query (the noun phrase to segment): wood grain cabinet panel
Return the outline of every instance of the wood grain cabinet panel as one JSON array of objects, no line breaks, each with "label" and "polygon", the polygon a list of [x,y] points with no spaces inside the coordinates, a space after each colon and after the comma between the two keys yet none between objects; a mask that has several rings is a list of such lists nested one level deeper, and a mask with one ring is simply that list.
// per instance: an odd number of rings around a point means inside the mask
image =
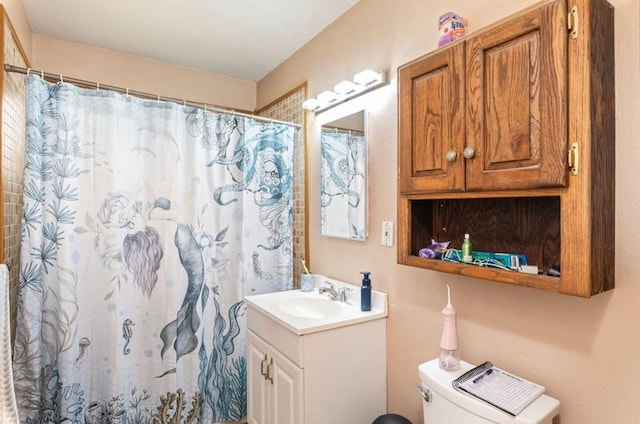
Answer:
[{"label": "wood grain cabinet panel", "polygon": [[[433,54],[402,67],[399,73],[400,116],[399,134],[404,147],[399,151],[400,169],[400,191],[462,191],[464,180],[464,163],[458,157],[464,146],[465,137],[464,120],[464,51],[462,42],[438,51]],[[448,153],[456,156],[447,158]]]},{"label": "wood grain cabinet panel", "polygon": [[466,163],[466,190],[491,190],[567,186],[567,112],[566,105],[567,83],[567,14],[564,0],[554,0],[469,38],[466,44],[467,137],[466,148],[473,148],[475,153]]},{"label": "wood grain cabinet panel", "polygon": [[[398,263],[407,265],[583,297],[587,297],[614,288],[615,240],[615,145],[614,10],[606,0],[545,0],[399,68],[398,201]],[[524,254],[539,275],[419,257],[419,251],[433,240],[451,242],[450,248],[459,249],[465,233],[470,233],[476,251]]]}]

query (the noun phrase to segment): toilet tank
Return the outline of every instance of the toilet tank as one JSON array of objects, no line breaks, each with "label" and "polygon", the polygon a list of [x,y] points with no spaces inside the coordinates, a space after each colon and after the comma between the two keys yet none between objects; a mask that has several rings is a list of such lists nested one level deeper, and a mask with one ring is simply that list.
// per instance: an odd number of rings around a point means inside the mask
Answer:
[{"label": "toilet tank", "polygon": [[516,416],[512,416],[496,408],[482,402],[454,389],[452,385],[453,380],[475,366],[461,360],[461,369],[456,372],[448,372],[439,368],[437,359],[419,365],[419,374],[423,390],[427,391],[427,395],[423,398],[424,424],[552,424],[553,418],[558,415],[560,406],[559,401],[544,394],[537,398]]}]

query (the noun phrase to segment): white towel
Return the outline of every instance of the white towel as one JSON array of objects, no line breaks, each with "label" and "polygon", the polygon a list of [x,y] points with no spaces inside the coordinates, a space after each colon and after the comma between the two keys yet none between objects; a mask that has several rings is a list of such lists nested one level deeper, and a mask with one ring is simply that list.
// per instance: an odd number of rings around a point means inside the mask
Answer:
[{"label": "white towel", "polygon": [[19,420],[13,382],[11,348],[10,315],[9,288],[9,272],[6,264],[0,264],[0,423],[5,424],[18,424]]}]

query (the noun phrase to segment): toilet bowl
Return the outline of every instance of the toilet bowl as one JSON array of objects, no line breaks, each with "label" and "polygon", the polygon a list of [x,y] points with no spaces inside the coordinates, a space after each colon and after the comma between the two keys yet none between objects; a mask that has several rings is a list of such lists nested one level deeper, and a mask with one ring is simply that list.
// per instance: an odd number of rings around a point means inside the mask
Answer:
[{"label": "toilet bowl", "polygon": [[510,415],[496,408],[459,391],[453,388],[452,381],[475,366],[461,360],[461,369],[456,372],[448,372],[439,368],[438,360],[434,359],[419,366],[419,374],[422,384],[418,389],[423,395],[424,424],[552,424],[553,418],[559,414],[560,402],[553,398],[543,394],[537,398],[516,416]]}]

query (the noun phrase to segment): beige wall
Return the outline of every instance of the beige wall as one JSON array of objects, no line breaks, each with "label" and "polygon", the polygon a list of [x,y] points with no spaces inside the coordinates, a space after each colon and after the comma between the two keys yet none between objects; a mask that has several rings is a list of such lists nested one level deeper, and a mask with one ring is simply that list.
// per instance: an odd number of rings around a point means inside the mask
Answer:
[{"label": "beige wall", "polygon": [[421,404],[412,387],[417,383],[417,364],[437,356],[442,320],[440,312],[445,303],[446,283],[450,283],[459,317],[459,333],[463,359],[476,363],[489,359],[500,366],[545,385],[549,394],[562,401],[561,424],[640,423],[640,370],[635,362],[640,358],[640,332],[638,328],[640,304],[640,231],[637,220],[640,215],[640,144],[637,136],[640,132],[640,47],[639,40],[640,12],[637,0],[610,0],[616,8],[616,100],[617,104],[616,253],[616,289],[587,300],[396,265],[396,249],[381,246],[381,220],[396,220],[397,125],[396,72],[398,66],[431,50],[436,44],[436,17],[450,9],[469,19],[473,28],[478,28],[535,2],[531,0],[405,0],[398,2],[383,0],[361,0],[350,11],[258,83],[258,105],[264,105],[300,82],[308,79],[313,96],[366,67],[391,70],[391,85],[360,100],[369,108],[370,236],[365,243],[321,237],[319,231],[319,126],[328,114],[338,114],[333,109],[310,119],[310,261],[315,272],[355,283],[359,282],[359,270],[371,270],[374,287],[387,292],[390,300],[388,366],[388,410],[404,414],[415,423],[421,423]]},{"label": "beige wall", "polygon": [[32,33],[23,5],[22,0],[0,0],[7,13],[33,68],[44,71],[101,83],[164,96],[211,104],[244,111],[252,111],[256,109],[256,86],[255,82],[178,66],[162,62],[68,41]]},{"label": "beige wall", "polygon": [[33,52],[32,67],[49,72],[131,89],[148,93],[206,103],[247,111],[254,111],[256,102],[256,86],[255,82],[178,66],[166,63],[54,38],[33,33]]},{"label": "beige wall", "polygon": [[30,26],[28,22],[25,10],[23,5],[22,0],[0,0],[0,4],[4,7],[14,29],[27,56],[30,61],[32,54],[32,34]]},{"label": "beige wall", "polygon": [[164,96],[211,104],[244,111],[252,111],[256,109],[256,82],[188,68],[140,57],[32,33],[23,5],[22,0],[0,0],[6,11],[33,68],[44,71],[101,83]]}]

